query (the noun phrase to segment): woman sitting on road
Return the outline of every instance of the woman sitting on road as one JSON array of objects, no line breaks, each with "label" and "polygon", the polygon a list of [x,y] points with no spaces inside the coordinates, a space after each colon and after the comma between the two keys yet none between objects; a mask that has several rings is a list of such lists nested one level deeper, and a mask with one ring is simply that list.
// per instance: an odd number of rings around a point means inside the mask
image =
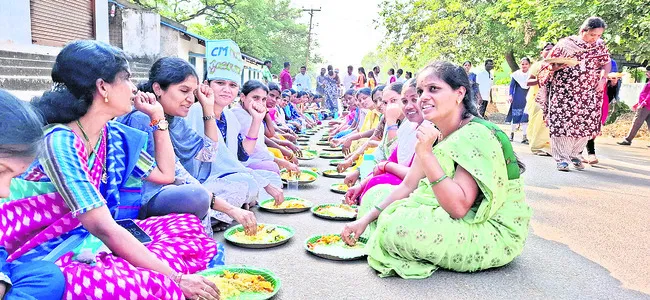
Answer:
[{"label": "woman sitting on road", "polygon": [[[218,183],[218,179],[223,178],[233,181],[246,181],[249,186],[249,193],[254,196],[244,206],[245,210],[257,204],[255,199],[265,200],[272,197],[278,205],[284,201],[284,196],[281,188],[282,184],[279,174],[273,171],[254,169],[244,166],[243,162],[247,161],[256,148],[257,140],[264,137],[261,128],[261,122],[266,112],[266,107],[257,107],[254,118],[247,132],[241,130],[242,126],[233,112],[228,108],[233,102],[239,93],[240,74],[231,70],[217,70],[215,74],[206,75],[204,84],[208,84],[215,94],[214,115],[205,117],[216,123],[220,133],[217,160],[211,163],[201,162],[194,159],[183,162],[184,167],[210,190],[212,185]],[[187,119],[190,126],[200,136],[204,136],[204,116],[200,105],[194,104],[190,110]],[[237,62],[243,69],[243,58]],[[223,225],[216,229],[224,229]]]},{"label": "woman sitting on road", "polygon": [[[376,94],[382,94],[377,99],[377,110],[381,117],[378,125],[373,130],[371,137],[358,147],[355,152],[349,154],[349,149],[344,146],[343,150],[344,154],[348,154],[347,159],[336,167],[339,172],[343,172],[355,163],[358,167],[364,162],[364,154],[376,153],[375,161],[383,161],[389,156],[391,152],[385,155],[383,149],[378,153],[374,150],[381,145],[388,146],[390,152],[394,147],[390,147],[396,139],[398,126],[404,118],[402,110],[397,103],[401,99],[401,95],[403,84],[399,83],[393,83],[384,87],[382,91],[377,91]],[[360,173],[358,168],[346,176],[345,184],[352,185],[359,179]],[[387,107],[391,109],[389,117],[386,114]]]},{"label": "woman sitting on road", "polygon": [[355,96],[355,90],[349,88],[344,94],[342,102],[347,105],[348,111],[347,115],[345,117],[344,122],[340,122],[338,126],[332,128],[329,132],[329,137],[333,138],[337,136],[341,137],[347,135],[357,126],[360,109],[357,103],[357,99]]},{"label": "woman sitting on road", "polygon": [[[11,179],[23,173],[39,153],[42,147],[43,132],[41,128],[43,122],[40,118],[26,102],[22,101],[0,88],[0,120],[2,120],[2,135],[0,135],[0,203],[10,196],[10,187]],[[61,299],[65,289],[65,280],[61,271],[54,263],[46,261],[33,261],[20,264],[12,263],[7,261],[8,255],[4,245],[0,243],[0,299],[15,300],[19,299],[32,300],[57,300]],[[11,222],[3,225],[3,231],[16,226],[18,222]]]},{"label": "woman sitting on road", "polygon": [[[213,91],[206,85],[199,84],[198,77],[193,67],[186,61],[180,58],[166,57],[155,61],[149,73],[149,80],[139,86],[139,90],[154,94],[163,108],[169,127],[170,136],[175,153],[175,181],[171,184],[160,184],[145,182],[143,186],[140,219],[152,216],[162,216],[174,213],[190,213],[206,221],[207,231],[211,232],[211,223],[208,217],[210,208],[219,212],[214,214],[219,221],[229,223],[234,219],[242,224],[251,224],[245,228],[255,233],[256,223],[254,214],[241,208],[251,197],[248,184],[244,181],[232,181],[222,177],[211,186],[212,190],[207,189],[184,168],[179,157],[185,160],[197,160],[211,163],[216,159],[219,135],[215,122],[210,118],[204,122],[205,139],[201,137],[189,127],[184,118],[197,97],[205,116],[213,115],[214,97]],[[145,113],[135,110],[117,120],[121,123],[148,133],[147,153],[155,156],[155,129],[151,127],[151,120]]]},{"label": "woman sitting on road", "polygon": [[282,158],[276,158],[268,149],[265,143],[264,126],[258,126],[258,133],[254,139],[247,135],[265,117],[267,112],[266,101],[268,94],[268,87],[261,82],[256,80],[249,80],[243,85],[240,97],[240,103],[231,110],[241,126],[240,135],[246,135],[246,140],[253,140],[255,143],[251,151],[247,151],[249,155],[248,159],[242,162],[245,166],[254,170],[261,170],[270,171],[279,174],[281,169],[284,168],[294,171],[299,171],[298,167],[293,163]]},{"label": "woman sitting on road", "polygon": [[[165,120],[163,109],[153,96],[140,93],[133,97],[137,90],[130,80],[130,72],[126,55],[119,49],[98,41],[77,41],[69,44],[58,54],[52,70],[53,89],[34,102],[49,124],[45,129],[44,152],[23,174],[12,183],[11,198],[0,206],[0,218],[10,220],[21,214],[31,220],[0,236],[0,242],[8,251],[10,261],[28,262],[46,259],[56,261],[64,274],[66,281],[65,299],[85,299],[92,295],[97,298],[136,295],[146,298],[219,298],[215,284],[198,275],[189,275],[205,269],[212,263],[221,263],[222,255],[217,256],[217,243],[206,235],[199,219],[191,214],[177,214],[132,221],[151,237],[151,242],[145,245],[114,220],[119,219],[121,202],[125,197],[140,196],[138,181],[142,179],[159,184],[168,184],[174,181],[174,154],[168,130],[160,124]],[[137,108],[159,124],[154,134],[156,162],[146,151],[147,134],[111,120],[132,111],[132,100]]]},{"label": "woman sitting on road", "polygon": [[344,152],[354,151],[374,133],[375,128],[379,127],[380,115],[376,109],[379,103],[381,102],[382,92],[385,87],[386,86],[382,85],[377,87],[372,91],[368,88],[361,89],[357,92],[358,96],[359,106],[362,107],[362,112],[359,118],[360,122],[358,127],[347,135],[332,141],[332,146],[337,147],[343,144]]},{"label": "woman sitting on road", "polygon": [[422,69],[417,78],[418,102],[425,120],[418,128],[415,161],[400,186],[378,185],[367,192],[359,212],[359,219],[345,226],[341,235],[345,242],[352,245],[365,230],[369,239],[367,246],[369,264],[382,277],[398,275],[404,278],[426,278],[439,268],[463,272],[475,271],[506,265],[521,253],[527,234],[531,210],[525,202],[523,179],[519,177],[522,169],[513,151],[507,135],[495,125],[479,118],[474,101],[471,97],[469,80],[463,68],[447,62],[436,62]]},{"label": "woman sitting on road", "polygon": [[[388,105],[386,117],[390,119],[387,123],[392,124],[392,119],[400,120],[398,127],[394,127],[388,126],[386,136],[391,132],[396,132],[396,138],[391,141],[389,137],[385,137],[380,145],[374,153],[376,161],[379,161],[372,174],[368,177],[361,181],[361,183],[349,189],[345,196],[346,203],[351,205],[360,203],[368,190],[376,185],[383,184],[397,185],[401,183],[409,170],[415,154],[415,148],[417,128],[422,122],[423,118],[417,103],[416,81],[413,78],[405,83],[399,104],[393,105]],[[399,113],[395,113],[395,108],[400,109]]]}]

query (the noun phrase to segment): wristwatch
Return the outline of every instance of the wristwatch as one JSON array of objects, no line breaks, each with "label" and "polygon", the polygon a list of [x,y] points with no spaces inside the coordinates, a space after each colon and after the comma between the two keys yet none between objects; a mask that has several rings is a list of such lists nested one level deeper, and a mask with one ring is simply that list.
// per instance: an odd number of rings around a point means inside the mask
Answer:
[{"label": "wristwatch", "polygon": [[153,130],[159,130],[164,131],[168,130],[169,124],[167,120],[163,118],[164,119],[155,120],[151,122],[150,126],[151,126]]}]

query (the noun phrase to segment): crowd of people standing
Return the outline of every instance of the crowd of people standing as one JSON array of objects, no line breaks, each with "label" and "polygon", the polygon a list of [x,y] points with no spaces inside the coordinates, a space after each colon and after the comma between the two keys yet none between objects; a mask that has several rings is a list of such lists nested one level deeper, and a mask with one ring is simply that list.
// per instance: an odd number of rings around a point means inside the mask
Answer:
[{"label": "crowd of people standing", "polygon": [[314,95],[318,95],[322,97],[325,106],[333,116],[338,116],[339,110],[341,109],[339,100],[347,89],[359,89],[365,87],[372,89],[379,85],[394,83],[394,82],[403,83],[407,80],[412,78],[413,73],[399,68],[396,72],[392,67],[388,72],[388,78],[384,80],[380,75],[382,69],[378,66],[374,66],[371,72],[366,72],[364,67],[359,67],[356,73],[351,65],[347,67],[347,70],[342,79],[339,74],[339,69],[329,65],[325,68],[321,68],[319,74],[315,79],[314,84],[312,84],[312,78],[307,71],[307,66],[301,66],[298,73],[291,75],[291,62],[284,62],[282,70],[275,81],[270,70],[273,64],[270,60],[266,60],[262,69],[262,78],[264,83],[276,82],[279,83],[282,90],[288,90],[303,91]]}]

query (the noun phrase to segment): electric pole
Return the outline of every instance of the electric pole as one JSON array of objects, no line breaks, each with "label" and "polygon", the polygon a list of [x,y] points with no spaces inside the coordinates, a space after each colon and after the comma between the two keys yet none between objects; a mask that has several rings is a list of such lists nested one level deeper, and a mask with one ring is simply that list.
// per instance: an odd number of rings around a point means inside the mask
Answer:
[{"label": "electric pole", "polygon": [[307,49],[306,62],[305,66],[307,66],[310,59],[311,36],[313,16],[315,12],[320,12],[321,10],[320,8],[316,9],[312,8],[308,9],[302,9],[302,10],[309,13],[310,17],[309,24],[309,29],[307,43]]}]

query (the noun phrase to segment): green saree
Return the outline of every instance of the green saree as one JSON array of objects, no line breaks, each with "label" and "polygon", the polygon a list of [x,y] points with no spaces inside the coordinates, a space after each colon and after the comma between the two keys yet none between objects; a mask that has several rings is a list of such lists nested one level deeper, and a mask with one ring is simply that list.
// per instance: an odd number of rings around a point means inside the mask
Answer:
[{"label": "green saree", "polygon": [[[453,219],[439,204],[427,178],[422,179],[418,187],[408,198],[396,201],[385,209],[376,221],[367,228],[365,235],[370,237],[367,248],[369,253],[368,262],[383,277],[398,275],[404,278],[426,278],[439,268],[462,272],[471,272],[506,265],[521,253],[527,236],[531,210],[525,202],[523,187],[509,142],[501,137],[497,138],[497,132],[502,133],[497,127],[482,120],[475,120],[464,126],[434,147],[433,151],[444,171],[450,178],[454,177],[457,165],[461,166],[475,178],[481,193],[467,215],[461,219]],[[368,190],[359,212],[360,216],[366,214],[377,204],[384,200],[395,187],[386,185],[380,185]]]}]

